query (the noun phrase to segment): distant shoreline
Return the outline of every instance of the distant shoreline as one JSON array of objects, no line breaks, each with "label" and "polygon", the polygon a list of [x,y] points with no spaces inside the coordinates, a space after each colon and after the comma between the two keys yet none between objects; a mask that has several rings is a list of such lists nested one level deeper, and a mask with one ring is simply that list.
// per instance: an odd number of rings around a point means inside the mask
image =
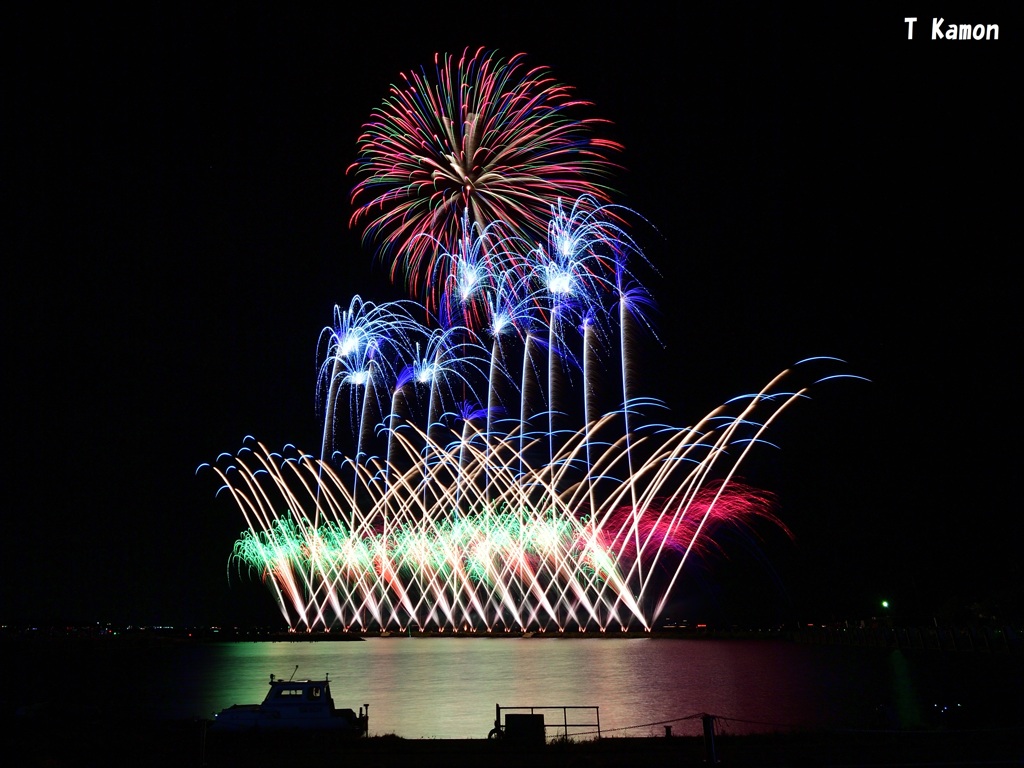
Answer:
[{"label": "distant shoreline", "polygon": [[534,631],[386,631],[290,631],[285,629],[258,627],[198,627],[194,628],[81,626],[19,628],[8,625],[0,629],[0,642],[69,641],[108,642],[130,644],[206,642],[360,642],[369,639],[475,639],[510,640],[608,639],[711,640],[784,640],[804,644],[897,649],[910,651],[971,652],[1024,656],[1024,628],[1009,626],[949,626],[901,627],[885,626],[855,627],[822,625],[793,628],[753,629],[698,627],[667,628],[650,631]]}]

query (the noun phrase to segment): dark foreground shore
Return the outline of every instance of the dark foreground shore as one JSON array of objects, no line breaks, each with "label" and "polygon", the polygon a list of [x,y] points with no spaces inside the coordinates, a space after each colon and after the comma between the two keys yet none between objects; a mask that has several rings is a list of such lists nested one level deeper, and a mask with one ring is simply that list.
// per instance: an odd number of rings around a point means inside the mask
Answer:
[{"label": "dark foreground shore", "polygon": [[281,768],[319,766],[467,766],[534,768],[584,766],[704,766],[713,762],[723,766],[891,766],[1024,765],[1024,728],[958,731],[857,731],[745,736],[716,735],[712,746],[701,737],[604,738],[594,741],[524,744],[507,741],[430,739],[404,739],[392,736],[349,738],[315,734],[238,736],[210,732],[206,722],[97,722],[86,714],[72,719],[23,718],[5,722],[4,752],[20,766],[112,766]]}]

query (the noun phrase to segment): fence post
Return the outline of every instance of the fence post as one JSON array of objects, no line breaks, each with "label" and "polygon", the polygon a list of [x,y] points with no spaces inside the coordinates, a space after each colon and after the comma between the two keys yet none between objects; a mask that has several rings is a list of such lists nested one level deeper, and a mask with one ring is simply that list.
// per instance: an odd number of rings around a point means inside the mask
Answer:
[{"label": "fence post", "polygon": [[705,762],[712,764],[717,764],[717,759],[714,737],[714,724],[715,716],[708,714],[702,714],[703,731],[705,754]]}]

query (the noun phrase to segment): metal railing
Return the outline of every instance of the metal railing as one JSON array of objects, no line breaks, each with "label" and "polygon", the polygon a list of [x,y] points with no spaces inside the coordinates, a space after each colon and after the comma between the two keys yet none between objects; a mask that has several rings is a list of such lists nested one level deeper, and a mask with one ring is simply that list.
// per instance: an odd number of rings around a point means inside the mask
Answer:
[{"label": "metal railing", "polygon": [[[503,706],[497,703],[494,726],[487,738],[496,739],[505,738],[507,723],[507,714],[511,713],[543,716],[547,713],[561,713],[561,722],[547,722],[547,718],[542,719],[545,737],[548,729],[558,729],[565,738],[576,735],[595,735],[598,740],[601,736],[599,706],[546,705],[548,706]],[[585,717],[584,712],[591,712],[591,719],[579,719]],[[506,721],[502,722],[502,713],[506,713]],[[573,718],[570,722],[570,712]]]}]

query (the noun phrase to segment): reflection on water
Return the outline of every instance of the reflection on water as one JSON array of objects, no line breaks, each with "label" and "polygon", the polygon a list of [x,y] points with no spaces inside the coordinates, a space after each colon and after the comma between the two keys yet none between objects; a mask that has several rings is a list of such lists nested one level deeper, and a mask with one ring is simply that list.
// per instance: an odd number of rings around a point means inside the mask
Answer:
[{"label": "reflection on water", "polygon": [[59,691],[66,706],[74,702],[110,716],[164,718],[208,717],[230,704],[262,701],[270,675],[312,677],[329,674],[337,705],[354,709],[370,704],[370,734],[394,733],[407,738],[484,738],[491,727],[496,703],[505,706],[599,706],[602,734],[638,736],[661,735],[668,723],[677,735],[698,735],[700,721],[682,719],[705,712],[727,719],[719,727],[737,733],[830,727],[915,727],[946,706],[990,720],[994,716],[1020,720],[1019,702],[992,712],[980,710],[994,702],[1014,701],[1022,681],[1019,659],[971,654],[956,658],[940,655],[907,656],[896,650],[809,646],[771,640],[372,638],[364,642],[159,644],[144,648],[92,647],[29,660],[34,680],[52,680],[49,691]]}]

